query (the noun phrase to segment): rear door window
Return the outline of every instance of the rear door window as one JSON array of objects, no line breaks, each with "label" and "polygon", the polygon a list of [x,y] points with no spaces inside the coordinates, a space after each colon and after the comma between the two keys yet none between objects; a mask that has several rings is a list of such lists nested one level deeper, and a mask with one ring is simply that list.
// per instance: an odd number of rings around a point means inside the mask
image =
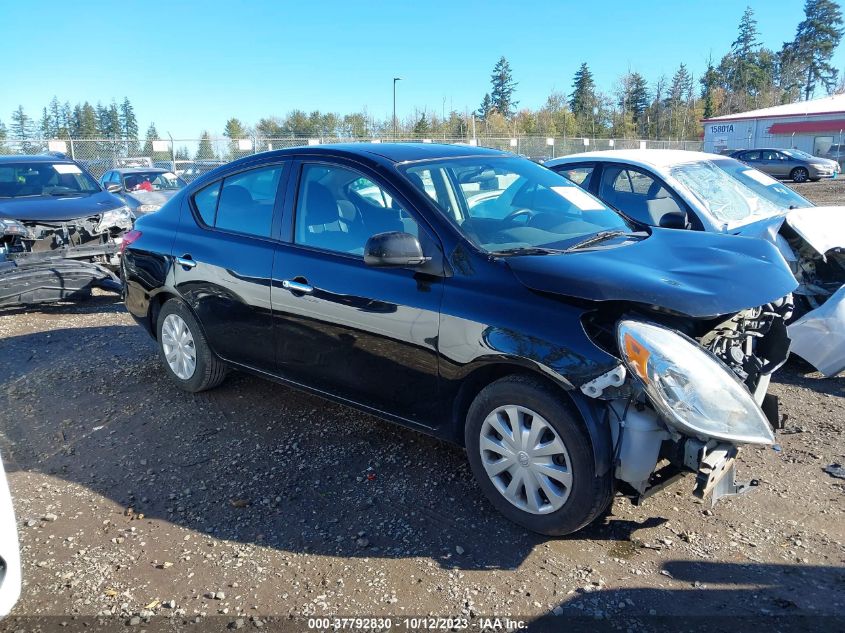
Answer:
[{"label": "rear door window", "polygon": [[194,204],[203,222],[209,227],[262,237],[270,237],[276,198],[284,165],[273,165],[236,174],[205,187],[194,195]]}]

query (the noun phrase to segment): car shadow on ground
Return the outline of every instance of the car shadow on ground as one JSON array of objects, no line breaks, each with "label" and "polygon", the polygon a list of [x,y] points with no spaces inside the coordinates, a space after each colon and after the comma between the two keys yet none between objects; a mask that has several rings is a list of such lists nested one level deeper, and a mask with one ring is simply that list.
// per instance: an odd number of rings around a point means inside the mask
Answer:
[{"label": "car shadow on ground", "polygon": [[826,377],[816,371],[814,367],[799,357],[792,355],[783,368],[773,374],[772,382],[797,386],[812,390],[819,393],[837,396],[845,396],[845,373],[836,376]]},{"label": "car shadow on ground", "polygon": [[603,589],[590,585],[578,590],[551,613],[529,623],[529,631],[599,632],[610,631],[677,631],[694,632],[771,630],[780,632],[805,631],[845,631],[845,618],[839,615],[845,590],[845,568],[833,566],[744,563],[675,560],[664,563],[660,571],[664,577],[663,587]]},{"label": "car shadow on ground", "polygon": [[[0,340],[0,355],[7,361],[0,369],[0,400],[7,414],[2,429],[7,445],[2,447],[7,469],[43,473],[84,486],[124,507],[128,514],[162,519],[209,536],[290,551],[345,557],[428,557],[444,567],[464,569],[515,569],[545,539],[509,523],[486,502],[475,484],[461,448],[298,391],[242,373],[232,373],[220,388],[199,394],[185,394],[170,382],[158,362],[154,344],[141,329],[130,325],[52,330]],[[607,515],[569,539],[628,541],[637,529],[659,525],[661,518],[640,524]]]}]

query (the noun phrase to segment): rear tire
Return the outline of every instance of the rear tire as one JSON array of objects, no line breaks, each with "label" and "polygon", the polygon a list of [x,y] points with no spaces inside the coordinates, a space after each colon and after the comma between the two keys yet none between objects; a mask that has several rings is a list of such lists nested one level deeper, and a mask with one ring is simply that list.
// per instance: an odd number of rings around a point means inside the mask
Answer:
[{"label": "rear tire", "polygon": [[188,306],[178,299],[170,299],[162,307],[158,315],[156,328],[159,355],[167,373],[177,386],[186,391],[196,393],[216,387],[225,379],[227,368],[214,354],[208,345],[202,329]]},{"label": "rear tire", "polygon": [[465,431],[467,454],[474,475],[486,497],[503,515],[520,526],[544,535],[559,536],[575,532],[595,520],[610,504],[613,494],[612,472],[597,477],[595,470],[595,456],[588,433],[579,415],[564,394],[536,379],[524,376],[509,376],[496,381],[482,390],[470,406]]},{"label": "rear tire", "polygon": [[794,182],[799,183],[807,182],[809,179],[809,173],[807,169],[802,167],[797,167],[792,170],[790,177]]}]

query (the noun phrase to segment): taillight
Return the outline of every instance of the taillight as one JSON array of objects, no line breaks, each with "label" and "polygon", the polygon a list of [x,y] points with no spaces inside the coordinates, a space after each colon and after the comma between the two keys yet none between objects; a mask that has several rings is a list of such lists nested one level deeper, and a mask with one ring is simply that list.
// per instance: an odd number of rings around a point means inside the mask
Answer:
[{"label": "taillight", "polygon": [[141,231],[132,229],[134,230],[127,231],[124,235],[121,243],[119,249],[120,254],[123,254],[126,248],[130,245],[136,241],[141,237],[142,233]]}]

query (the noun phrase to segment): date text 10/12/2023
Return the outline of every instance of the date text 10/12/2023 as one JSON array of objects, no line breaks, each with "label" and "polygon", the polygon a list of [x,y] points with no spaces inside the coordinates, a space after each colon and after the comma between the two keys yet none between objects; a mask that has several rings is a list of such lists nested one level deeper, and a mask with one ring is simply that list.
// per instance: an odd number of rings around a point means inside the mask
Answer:
[{"label": "date text 10/12/2023", "polygon": [[482,617],[471,620],[463,617],[418,617],[404,616],[402,617],[316,617],[307,619],[307,626],[309,630],[318,631],[336,631],[340,630],[359,631],[363,630],[384,631],[394,629],[402,631],[437,630],[449,631],[464,630],[499,631],[511,632],[527,629],[527,624],[524,620],[507,617]]}]

